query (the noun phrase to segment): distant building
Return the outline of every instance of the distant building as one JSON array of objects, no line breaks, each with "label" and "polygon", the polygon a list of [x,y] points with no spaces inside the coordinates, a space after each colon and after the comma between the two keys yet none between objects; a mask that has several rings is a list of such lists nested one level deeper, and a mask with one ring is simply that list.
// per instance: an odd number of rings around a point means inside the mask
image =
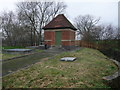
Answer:
[{"label": "distant building", "polygon": [[77,30],[70,22],[63,14],[60,14],[57,16],[50,22],[44,27],[43,26],[44,32],[44,40],[46,45],[49,46],[57,46],[70,47],[75,46],[75,31]]}]

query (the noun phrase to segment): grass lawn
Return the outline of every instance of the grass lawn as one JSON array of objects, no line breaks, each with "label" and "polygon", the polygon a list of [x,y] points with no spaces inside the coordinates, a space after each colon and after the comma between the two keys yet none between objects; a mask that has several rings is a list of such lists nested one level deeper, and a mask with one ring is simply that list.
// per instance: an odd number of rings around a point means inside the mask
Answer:
[{"label": "grass lawn", "polygon": [[18,46],[3,46],[2,49],[13,49],[20,48],[24,48],[26,47]]},{"label": "grass lawn", "polygon": [[[2,59],[7,59],[19,56],[25,55],[25,53],[19,54],[18,53],[16,54],[2,53],[1,52],[2,56]],[[36,52],[42,52],[42,50],[38,49],[36,49],[32,52],[30,53],[36,53],[34,52],[38,53]],[[27,54],[27,53],[26,52],[26,54]]]},{"label": "grass lawn", "polygon": [[[44,59],[37,63],[26,69],[21,70],[14,73],[10,75],[3,77],[3,88],[110,88],[104,83],[103,82],[102,77],[108,75],[112,74],[117,71],[118,68],[112,62],[105,58],[108,58],[98,51],[93,49],[83,48],[80,50],[78,50],[74,52],[65,52],[59,55],[58,55],[51,59]],[[59,61],[60,58],[67,56],[71,56],[78,57],[76,58],[78,59],[73,62],[72,62]]]},{"label": "grass lawn", "polygon": [[[25,54],[10,54],[4,53],[0,53],[2,57],[2,59],[6,59],[15,57],[20,56]],[[25,47],[17,46],[2,46],[4,47],[0,47],[2,49],[14,49],[19,48],[23,48]]]},{"label": "grass lawn", "polygon": [[4,55],[2,52],[2,59],[6,59],[15,57],[20,56],[25,54],[8,54],[4,53]]}]

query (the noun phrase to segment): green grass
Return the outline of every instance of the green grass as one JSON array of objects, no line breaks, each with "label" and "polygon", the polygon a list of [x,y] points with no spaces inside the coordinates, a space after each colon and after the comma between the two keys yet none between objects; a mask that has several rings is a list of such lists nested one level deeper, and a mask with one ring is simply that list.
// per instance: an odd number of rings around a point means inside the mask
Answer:
[{"label": "green grass", "polygon": [[[28,53],[24,53],[18,54],[20,53],[15,54],[3,53],[1,53],[2,57],[2,59],[7,59],[20,56],[27,54]],[[32,52],[29,53],[33,53],[42,52],[44,50],[36,49]]]},{"label": "green grass", "polygon": [[3,54],[2,52],[2,59],[7,59],[19,56],[20,56],[25,54],[9,54],[5,53]]},{"label": "green grass", "polygon": [[18,46],[3,46],[2,49],[13,49],[20,48],[24,48],[26,47]]},{"label": "green grass", "polygon": [[[44,59],[37,63],[27,69],[21,70],[13,74],[3,77],[3,87],[6,88],[110,88],[110,87],[103,83],[102,77],[108,75],[112,74],[117,71],[117,67],[110,61],[107,59],[106,59],[107,57],[105,56],[97,50],[85,48],[81,49],[74,52],[65,52],[59,55],[58,55],[51,59],[45,60],[47,59]],[[69,62],[61,61],[59,59],[66,56],[75,57],[78,59],[73,62]]]}]

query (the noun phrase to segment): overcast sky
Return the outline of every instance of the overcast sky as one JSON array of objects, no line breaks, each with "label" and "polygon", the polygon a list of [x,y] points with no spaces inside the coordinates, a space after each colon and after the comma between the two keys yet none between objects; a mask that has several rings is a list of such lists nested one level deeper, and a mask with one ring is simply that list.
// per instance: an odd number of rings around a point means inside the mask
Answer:
[{"label": "overcast sky", "polygon": [[[116,26],[118,25],[118,1],[120,0],[62,0],[63,1],[67,4],[67,10],[66,8],[67,17],[71,20],[69,21],[73,21],[76,16],[80,15],[84,15],[88,14],[92,15],[97,18],[101,17],[100,25],[101,24],[112,24]],[[5,11],[3,10],[7,11],[11,10],[15,11],[16,6],[15,4],[19,1],[26,1],[24,0],[0,0],[0,12]],[[61,1],[59,0],[57,0],[59,1]]]}]

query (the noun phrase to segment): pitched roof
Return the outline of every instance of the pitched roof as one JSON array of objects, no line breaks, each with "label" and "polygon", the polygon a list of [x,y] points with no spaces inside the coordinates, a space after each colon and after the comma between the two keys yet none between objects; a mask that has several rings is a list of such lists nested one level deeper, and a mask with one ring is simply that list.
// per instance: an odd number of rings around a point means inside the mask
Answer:
[{"label": "pitched roof", "polygon": [[57,16],[45,26],[43,28],[44,30],[49,29],[62,29],[69,28],[75,30],[77,30],[70,22],[63,14],[60,14]]}]

